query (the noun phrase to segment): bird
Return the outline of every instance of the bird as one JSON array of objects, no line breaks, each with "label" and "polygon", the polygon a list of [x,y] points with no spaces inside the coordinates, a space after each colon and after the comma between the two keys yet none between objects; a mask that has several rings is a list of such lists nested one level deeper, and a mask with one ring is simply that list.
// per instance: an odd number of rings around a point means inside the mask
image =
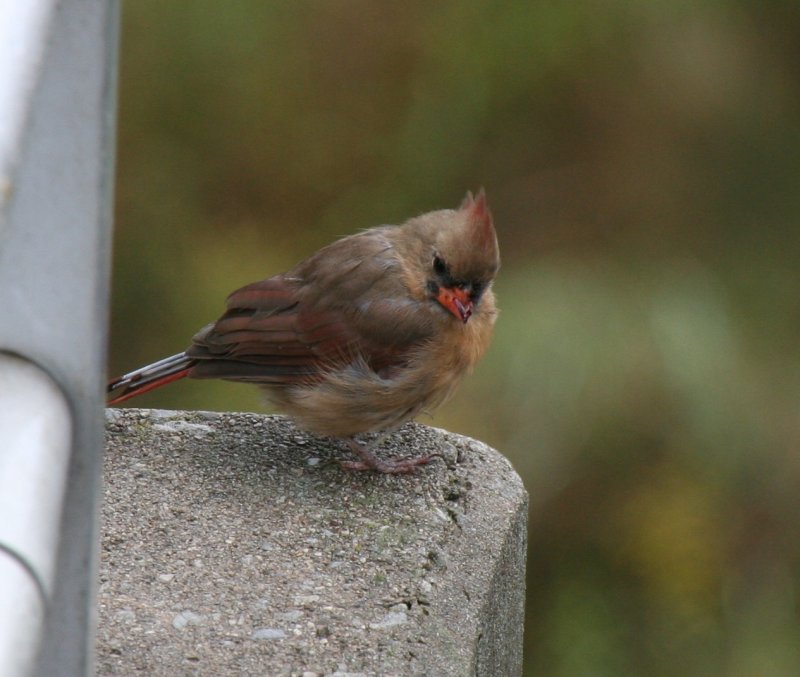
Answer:
[{"label": "bird", "polygon": [[[246,285],[230,294],[221,318],[197,331],[186,350],[107,382],[108,405],[114,405],[186,377],[196,379],[222,379],[259,385],[273,405],[310,433],[345,441],[358,460],[339,462],[344,469],[408,475],[437,455],[385,460],[373,452],[376,445],[402,424],[441,405],[488,349],[498,313],[492,287],[500,266],[498,240],[484,189],[474,195],[469,191],[458,208],[434,210],[411,218],[401,224],[372,227],[334,241],[283,273]],[[379,432],[378,440],[368,445],[357,437]]]}]

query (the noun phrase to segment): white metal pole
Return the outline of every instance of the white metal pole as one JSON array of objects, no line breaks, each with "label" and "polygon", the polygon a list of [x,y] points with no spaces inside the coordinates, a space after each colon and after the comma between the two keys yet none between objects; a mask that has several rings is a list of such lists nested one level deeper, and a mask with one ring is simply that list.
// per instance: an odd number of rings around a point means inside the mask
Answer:
[{"label": "white metal pole", "polygon": [[0,355],[0,540],[0,675],[41,677],[89,675],[93,666],[96,570],[99,541],[97,521],[103,439],[103,386],[106,358],[119,8],[117,0],[0,0]]},{"label": "white metal pole", "polygon": [[14,677],[35,674],[35,662],[45,618],[46,603],[52,593],[56,567],[56,558],[72,436],[72,419],[66,399],[60,389],[46,373],[35,365],[17,356],[0,353],[0,438],[2,445],[0,452],[0,665],[3,676]]}]

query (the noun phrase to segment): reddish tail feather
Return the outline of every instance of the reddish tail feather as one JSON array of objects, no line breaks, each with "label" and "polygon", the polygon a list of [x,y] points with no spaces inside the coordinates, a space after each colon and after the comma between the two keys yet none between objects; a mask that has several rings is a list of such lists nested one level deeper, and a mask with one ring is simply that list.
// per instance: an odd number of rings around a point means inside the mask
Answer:
[{"label": "reddish tail feather", "polygon": [[181,379],[188,375],[195,363],[194,359],[190,358],[184,353],[179,353],[111,380],[107,386],[107,393],[110,397],[107,401],[107,405],[114,405]]}]

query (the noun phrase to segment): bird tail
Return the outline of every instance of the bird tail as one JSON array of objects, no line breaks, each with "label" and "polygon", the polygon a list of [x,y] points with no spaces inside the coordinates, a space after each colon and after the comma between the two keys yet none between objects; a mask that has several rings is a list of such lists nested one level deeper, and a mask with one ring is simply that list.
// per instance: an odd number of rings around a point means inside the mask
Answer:
[{"label": "bird tail", "polygon": [[150,391],[187,376],[196,362],[193,358],[188,357],[185,353],[178,353],[119,377],[111,380],[107,385],[108,405],[114,405],[136,396]]}]

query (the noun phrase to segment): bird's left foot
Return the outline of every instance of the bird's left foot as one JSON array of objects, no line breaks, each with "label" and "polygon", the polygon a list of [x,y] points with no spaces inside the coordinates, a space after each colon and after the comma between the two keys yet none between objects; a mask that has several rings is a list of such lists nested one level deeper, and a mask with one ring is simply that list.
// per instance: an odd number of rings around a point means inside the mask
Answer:
[{"label": "bird's left foot", "polygon": [[341,468],[359,471],[370,470],[386,474],[412,474],[418,466],[425,465],[435,458],[440,458],[440,454],[430,454],[407,459],[393,460],[381,460],[368,448],[353,439],[347,439],[346,441],[353,452],[360,457],[360,461],[340,461]]}]

